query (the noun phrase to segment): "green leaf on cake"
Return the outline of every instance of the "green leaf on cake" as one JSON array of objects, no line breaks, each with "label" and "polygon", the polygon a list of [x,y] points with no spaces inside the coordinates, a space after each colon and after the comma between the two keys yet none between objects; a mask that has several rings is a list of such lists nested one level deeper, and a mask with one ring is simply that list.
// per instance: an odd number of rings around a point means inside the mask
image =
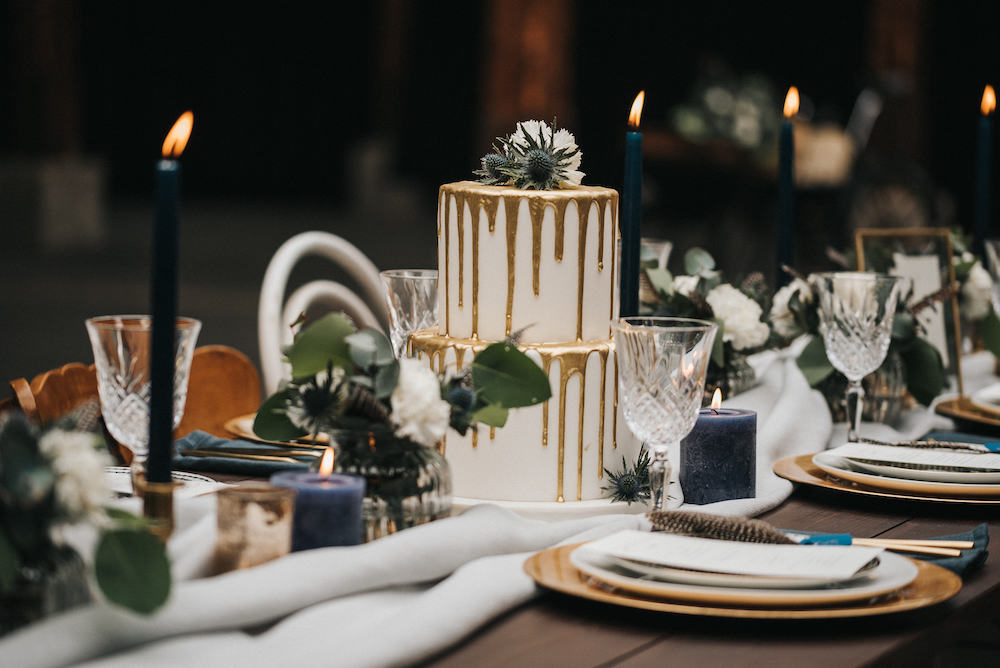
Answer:
[{"label": "green leaf on cake", "polygon": [[297,379],[307,378],[327,369],[330,362],[336,367],[351,368],[353,364],[347,338],[356,331],[352,322],[345,315],[334,313],[323,317],[304,329],[296,338],[294,342],[286,351],[286,355],[292,367],[292,378]]},{"label": "green leaf on cake", "polygon": [[489,404],[497,404],[505,408],[512,408],[533,405],[546,400],[552,395],[548,377],[544,371],[532,360],[511,343],[505,341],[492,344],[476,355],[470,367],[473,382],[483,402]]},{"label": "green leaf on cake", "polygon": [[488,404],[474,411],[470,416],[470,421],[474,423],[479,422],[491,427],[502,428],[506,423],[509,413],[508,409],[496,404]]},{"label": "green leaf on cake", "polygon": [[102,535],[95,554],[94,568],[98,584],[109,601],[138,613],[149,614],[163,605],[168,597],[171,585],[170,565],[162,542],[148,531],[123,529],[108,532]]}]

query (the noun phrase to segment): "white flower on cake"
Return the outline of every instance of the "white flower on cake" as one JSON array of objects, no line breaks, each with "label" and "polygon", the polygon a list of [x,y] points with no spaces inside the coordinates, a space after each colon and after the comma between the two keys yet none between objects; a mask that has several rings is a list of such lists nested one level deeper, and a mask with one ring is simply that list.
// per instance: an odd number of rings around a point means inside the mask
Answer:
[{"label": "white flower on cake", "polygon": [[729,284],[721,284],[710,291],[706,296],[706,300],[717,318],[721,320],[724,328],[723,340],[731,343],[735,350],[745,350],[759,347],[767,341],[769,334],[768,325],[760,321],[762,309],[756,302]]},{"label": "white flower on cake", "polygon": [[110,499],[105,470],[111,463],[109,455],[102,450],[97,449],[99,442],[94,435],[86,432],[54,430],[45,433],[38,441],[39,451],[49,460],[56,478],[54,484],[56,502],[60,508],[60,515],[70,522],[85,519],[99,521],[104,518],[103,505]]},{"label": "white flower on cake", "polygon": [[397,436],[408,438],[419,444],[431,447],[437,444],[444,435],[449,426],[451,405],[441,397],[440,379],[431,369],[415,358],[401,358],[399,362],[399,379],[390,399],[392,409],[391,418]]},{"label": "white flower on cake", "polygon": [[977,321],[987,316],[992,308],[991,302],[993,285],[991,275],[978,261],[970,268],[968,276],[961,290],[962,297],[961,304],[962,315],[971,321]]},{"label": "white flower on cake", "polygon": [[494,146],[494,152],[482,157],[482,169],[474,171],[486,185],[509,185],[524,189],[550,190],[556,188],[579,186],[585,173],[578,171],[582,161],[582,154],[575,142],[573,134],[564,129],[555,129],[555,121],[551,127],[543,121],[527,120],[517,124],[515,131],[506,138],[498,138],[501,147]]},{"label": "white flower on cake", "polygon": [[789,308],[789,301],[797,293],[800,301],[811,303],[813,299],[813,295],[811,287],[807,282],[799,278],[795,278],[792,282],[782,287],[775,293],[769,315],[771,321],[777,334],[785,338],[791,338],[804,332],[796,321],[794,315]]}]

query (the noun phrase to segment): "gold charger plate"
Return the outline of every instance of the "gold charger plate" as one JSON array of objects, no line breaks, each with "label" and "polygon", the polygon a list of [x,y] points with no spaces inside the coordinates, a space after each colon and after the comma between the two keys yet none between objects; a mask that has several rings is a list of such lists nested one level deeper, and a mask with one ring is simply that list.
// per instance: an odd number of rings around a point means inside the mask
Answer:
[{"label": "gold charger plate", "polygon": [[939,414],[961,422],[965,422],[990,427],[991,431],[995,429],[1000,430],[1000,412],[981,407],[971,401],[968,397],[961,396],[953,399],[942,400],[935,405],[935,411]]},{"label": "gold charger plate", "polygon": [[862,495],[905,500],[927,501],[948,503],[996,505],[1000,503],[1000,497],[972,497],[937,495],[928,493],[906,492],[866,486],[827,474],[812,462],[813,455],[802,455],[779,460],[772,467],[775,474],[790,481],[817,487]]},{"label": "gold charger plate", "polygon": [[253,432],[253,423],[257,413],[249,413],[249,414],[238,416],[229,420],[223,425],[225,429],[235,436],[244,439],[264,443],[269,443],[295,446],[304,443],[312,443],[325,444],[329,443],[329,437],[325,434],[318,434],[315,440],[309,437],[304,437],[297,442],[276,441],[272,441],[260,438]]},{"label": "gold charger plate", "polygon": [[834,605],[816,608],[786,608],[774,607],[762,608],[702,605],[635,596],[602,589],[588,584],[587,578],[570,563],[569,556],[580,544],[573,544],[544,550],[528,558],[524,564],[524,571],[540,586],[563,593],[587,599],[631,608],[698,616],[769,619],[822,619],[871,616],[900,612],[930,606],[947,600],[961,589],[961,579],[953,573],[943,568],[915,560],[918,570],[916,578],[907,586],[888,597],[867,604],[851,605]]}]

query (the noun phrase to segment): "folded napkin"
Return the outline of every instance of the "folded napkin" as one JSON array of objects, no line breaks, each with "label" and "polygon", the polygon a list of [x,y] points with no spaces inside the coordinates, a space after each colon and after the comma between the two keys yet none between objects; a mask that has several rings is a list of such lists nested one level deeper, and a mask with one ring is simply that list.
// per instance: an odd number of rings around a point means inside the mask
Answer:
[{"label": "folded napkin", "polygon": [[952,535],[935,537],[942,540],[974,540],[974,547],[969,550],[963,550],[960,557],[936,557],[929,555],[911,555],[923,560],[950,570],[963,577],[970,571],[978,567],[985,562],[988,556],[989,530],[988,524],[984,523],[979,525],[970,531]]},{"label": "folded napkin", "polygon": [[212,450],[237,448],[256,451],[263,455],[273,455],[284,456],[276,445],[220,438],[202,431],[194,431],[175,442],[175,454],[173,460],[173,468],[178,470],[211,472],[264,477],[279,471],[294,470],[307,470],[313,458],[296,457],[297,462],[263,461],[226,457],[221,452],[219,457],[199,456],[185,456],[185,450]]}]

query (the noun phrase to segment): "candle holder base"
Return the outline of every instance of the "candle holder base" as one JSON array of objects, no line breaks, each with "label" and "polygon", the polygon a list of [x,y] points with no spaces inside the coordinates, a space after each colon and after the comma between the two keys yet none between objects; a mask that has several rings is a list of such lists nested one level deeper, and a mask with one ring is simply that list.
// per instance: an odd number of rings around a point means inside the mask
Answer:
[{"label": "candle holder base", "polygon": [[182,484],[177,482],[149,482],[143,474],[135,479],[136,491],[143,499],[143,515],[149,522],[149,531],[166,544],[174,529],[174,490]]}]

